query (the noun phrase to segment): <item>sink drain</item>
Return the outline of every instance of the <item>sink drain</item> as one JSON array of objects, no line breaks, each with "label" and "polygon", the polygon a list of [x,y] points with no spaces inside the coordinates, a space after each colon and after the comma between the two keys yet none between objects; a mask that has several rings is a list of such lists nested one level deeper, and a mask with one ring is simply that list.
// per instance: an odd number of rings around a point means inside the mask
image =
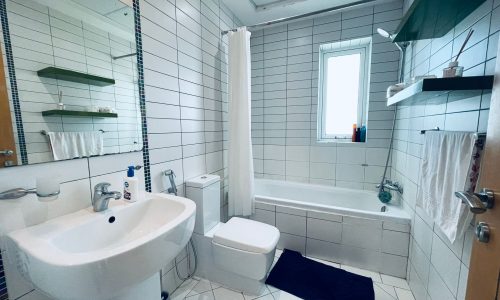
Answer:
[{"label": "sink drain", "polygon": [[109,223],[112,223],[117,219],[113,216],[111,216],[108,220]]}]

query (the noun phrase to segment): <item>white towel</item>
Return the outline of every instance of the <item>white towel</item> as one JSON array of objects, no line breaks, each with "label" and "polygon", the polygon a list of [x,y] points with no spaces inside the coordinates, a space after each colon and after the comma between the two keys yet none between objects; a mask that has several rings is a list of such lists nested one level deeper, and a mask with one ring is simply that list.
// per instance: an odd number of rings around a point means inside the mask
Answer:
[{"label": "white towel", "polygon": [[479,164],[480,150],[475,145],[478,135],[468,132],[452,132],[426,131],[422,153],[420,183],[417,195],[417,203],[435,222],[452,243],[464,233],[472,218],[469,208],[453,194],[457,191],[474,191],[479,173]]},{"label": "white towel", "polygon": [[95,132],[48,132],[47,134],[49,138],[54,160],[61,160],[86,157],[104,154],[103,138],[103,134],[100,130]]}]

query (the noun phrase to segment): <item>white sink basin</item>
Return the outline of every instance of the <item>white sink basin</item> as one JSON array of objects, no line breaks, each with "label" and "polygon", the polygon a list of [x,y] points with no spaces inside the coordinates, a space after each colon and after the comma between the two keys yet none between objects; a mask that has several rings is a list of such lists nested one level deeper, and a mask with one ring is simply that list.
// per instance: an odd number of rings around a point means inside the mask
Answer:
[{"label": "white sink basin", "polygon": [[147,280],[178,255],[190,238],[194,228],[196,207],[192,200],[171,195],[146,193],[145,200],[134,203],[127,203],[121,200],[111,202],[108,210],[98,213],[94,212],[91,207],[35,226],[12,232],[7,237],[8,256],[15,260],[21,274],[43,292],[56,299],[111,299],[128,289]]}]

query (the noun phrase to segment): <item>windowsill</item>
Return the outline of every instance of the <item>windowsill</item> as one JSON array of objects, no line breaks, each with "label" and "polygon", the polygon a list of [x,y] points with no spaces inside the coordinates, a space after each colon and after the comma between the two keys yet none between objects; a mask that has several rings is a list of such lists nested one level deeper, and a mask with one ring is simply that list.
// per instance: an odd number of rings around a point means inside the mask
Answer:
[{"label": "windowsill", "polygon": [[354,145],[355,144],[360,145],[364,145],[367,143],[365,142],[352,142],[352,140],[346,139],[332,139],[330,140],[326,139],[322,139],[320,140],[316,140],[317,143],[329,143],[346,144],[350,144]]}]

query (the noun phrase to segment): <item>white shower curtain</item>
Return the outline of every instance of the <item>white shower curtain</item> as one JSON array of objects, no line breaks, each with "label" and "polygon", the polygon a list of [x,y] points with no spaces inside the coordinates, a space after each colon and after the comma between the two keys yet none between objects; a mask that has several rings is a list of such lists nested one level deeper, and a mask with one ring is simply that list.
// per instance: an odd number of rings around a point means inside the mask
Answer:
[{"label": "white shower curtain", "polygon": [[254,178],[253,161],[251,137],[251,81],[250,64],[251,60],[250,53],[250,32],[246,30],[246,27],[241,27],[235,32],[229,32],[229,120],[228,124],[229,138],[228,163],[228,181],[229,186],[228,199],[228,204],[229,216],[248,216],[252,214],[254,210]]}]

